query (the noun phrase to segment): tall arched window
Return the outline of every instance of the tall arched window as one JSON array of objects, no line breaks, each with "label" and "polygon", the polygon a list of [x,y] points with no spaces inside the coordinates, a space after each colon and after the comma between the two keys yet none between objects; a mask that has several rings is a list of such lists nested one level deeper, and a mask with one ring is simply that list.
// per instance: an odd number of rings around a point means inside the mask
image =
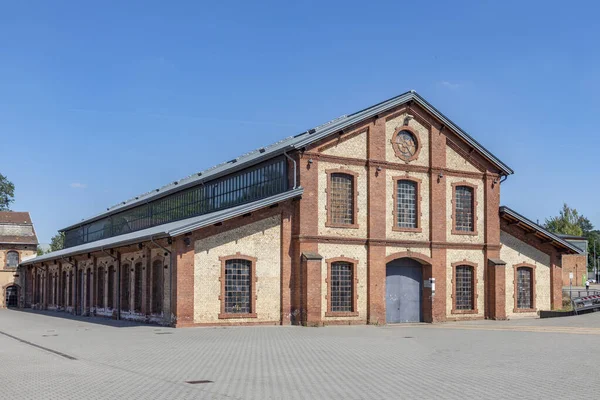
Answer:
[{"label": "tall arched window", "polygon": [[61,282],[61,290],[60,305],[64,307],[68,304],[67,293],[68,293],[67,286],[67,271],[62,271]]},{"label": "tall arched window", "polygon": [[454,207],[454,229],[458,232],[474,232],[475,228],[474,211],[474,191],[473,187],[467,186],[455,186]]},{"label": "tall arched window", "polygon": [[130,300],[129,302],[130,294],[130,264],[124,264],[121,268],[121,309],[125,311],[129,311],[130,307]]},{"label": "tall arched window", "polygon": [[353,174],[337,172],[329,172],[328,197],[328,226],[337,227],[354,227],[356,224],[356,205],[355,203],[357,194],[355,184],[355,177]]},{"label": "tall arched window", "polygon": [[533,290],[534,286],[533,268],[524,266],[522,267],[518,267],[516,271],[516,308],[521,310],[526,309],[534,309],[534,297]]},{"label": "tall arched window", "polygon": [[417,182],[410,180],[397,180],[396,201],[396,226],[399,228],[403,228],[416,229],[418,226],[418,209],[417,205],[418,191],[418,186]]},{"label": "tall arched window", "polygon": [[112,309],[114,307],[113,303],[114,295],[114,286],[115,272],[115,268],[112,264],[108,269],[108,285],[107,293],[108,291],[107,302],[107,307]]},{"label": "tall arched window", "polygon": [[19,262],[19,253],[16,251],[8,251],[6,255],[6,267],[11,268],[15,268],[18,266]]},{"label": "tall arched window", "polygon": [[163,265],[162,260],[155,260],[152,265],[152,314],[160,314],[163,310]]},{"label": "tall arched window", "polygon": [[136,263],[134,269],[134,309],[136,313],[141,313],[142,309],[142,263]]},{"label": "tall arched window", "polygon": [[104,308],[105,304],[104,303],[104,296],[105,290],[104,292],[105,278],[105,272],[104,267],[100,266],[97,271],[97,307],[100,308]]}]

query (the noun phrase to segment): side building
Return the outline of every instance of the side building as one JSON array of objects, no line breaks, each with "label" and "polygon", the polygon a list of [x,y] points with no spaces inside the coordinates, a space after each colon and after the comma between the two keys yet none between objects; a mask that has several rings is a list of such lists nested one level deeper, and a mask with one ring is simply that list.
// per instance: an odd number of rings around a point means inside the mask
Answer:
[{"label": "side building", "polygon": [[500,204],[500,186],[513,171],[413,90],[355,113],[337,118],[320,126],[124,202],[79,223],[64,228],[67,248],[21,263],[23,284],[31,294],[24,304],[39,308],[156,322],[177,326],[244,324],[354,324],[452,320],[535,316],[539,310],[561,308],[562,254],[580,254],[580,249]]},{"label": "side building", "polygon": [[22,212],[2,211],[0,217],[0,308],[13,307],[23,307],[24,295],[22,287],[19,283],[19,273],[17,269],[20,262],[31,258],[36,255],[38,242],[32,221],[28,212]]}]

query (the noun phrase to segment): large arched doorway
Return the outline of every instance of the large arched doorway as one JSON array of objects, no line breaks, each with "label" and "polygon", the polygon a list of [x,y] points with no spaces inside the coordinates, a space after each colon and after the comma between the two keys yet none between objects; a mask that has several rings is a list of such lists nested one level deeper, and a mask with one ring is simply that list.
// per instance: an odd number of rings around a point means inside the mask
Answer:
[{"label": "large arched doorway", "polygon": [[5,292],[5,303],[6,307],[18,307],[18,287],[15,285],[11,285],[6,287]]},{"label": "large arched doorway", "polygon": [[423,281],[423,268],[421,263],[411,258],[399,258],[387,263],[386,268],[386,323],[419,322],[423,322],[423,307],[422,303]]}]

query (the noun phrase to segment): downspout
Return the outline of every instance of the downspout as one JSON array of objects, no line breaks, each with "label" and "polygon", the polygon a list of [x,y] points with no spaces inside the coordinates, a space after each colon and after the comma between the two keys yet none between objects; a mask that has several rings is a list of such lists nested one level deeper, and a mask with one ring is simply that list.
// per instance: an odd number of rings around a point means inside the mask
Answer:
[{"label": "downspout", "polygon": [[172,272],[173,258],[172,251],[165,248],[154,241],[153,236],[151,236],[150,239],[151,243],[160,248],[169,254],[169,314],[168,318],[171,323],[172,315],[172,303],[173,302],[172,283],[173,277]]},{"label": "downspout", "polygon": [[285,152],[283,153],[285,157],[292,161],[294,170],[293,178],[294,184],[293,189],[296,189],[297,187],[297,164],[295,160],[286,153],[288,152]]},{"label": "downspout", "polygon": [[499,183],[501,184],[508,179],[508,175],[503,175]]},{"label": "downspout", "polygon": [[121,276],[121,266],[120,259],[106,252],[103,247],[101,247],[101,251],[109,257],[110,257],[117,262],[117,316],[117,320],[121,320],[121,309],[120,305],[121,295],[121,284],[120,280]]}]

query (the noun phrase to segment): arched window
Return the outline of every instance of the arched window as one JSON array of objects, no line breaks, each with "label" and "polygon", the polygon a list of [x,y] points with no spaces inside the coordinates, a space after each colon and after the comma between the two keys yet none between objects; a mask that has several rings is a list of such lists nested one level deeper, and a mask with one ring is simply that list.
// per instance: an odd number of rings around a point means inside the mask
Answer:
[{"label": "arched window", "polygon": [[112,309],[114,307],[113,303],[114,295],[114,287],[115,271],[115,267],[111,265],[108,269],[108,285],[107,293],[108,291],[107,302],[107,307]]},{"label": "arched window", "polygon": [[134,269],[134,309],[136,313],[141,313],[142,309],[142,263],[136,263]]},{"label": "arched window", "polygon": [[124,264],[121,268],[121,309],[125,311],[129,311],[130,307],[129,301],[130,295],[130,264]]},{"label": "arched window", "polygon": [[224,257],[220,258],[222,266],[221,285],[221,313],[218,318],[256,318],[255,309],[255,271],[256,259],[251,257],[242,256],[238,253],[236,256]]},{"label": "arched window", "polygon": [[403,228],[416,229],[418,226],[418,208],[417,206],[418,186],[417,182],[410,180],[397,180],[396,201],[396,226],[399,228]]},{"label": "arched window", "polygon": [[152,265],[152,314],[161,314],[163,310],[163,265],[162,260],[155,260]]},{"label": "arched window", "polygon": [[466,265],[460,265],[455,267],[455,310],[474,310],[474,286],[475,288],[474,270],[472,266]]},{"label": "arched window", "polygon": [[516,278],[516,309],[533,309],[534,307],[533,283],[534,283],[533,273],[533,269],[530,267],[518,267],[516,273],[517,277]]},{"label": "arched window", "polygon": [[340,261],[331,263],[330,268],[329,280],[330,288],[330,312],[334,313],[339,312],[354,312],[354,267],[353,263]]},{"label": "arched window", "polygon": [[328,201],[328,225],[335,227],[349,227],[356,225],[356,209],[355,201],[356,199],[355,176],[347,173],[333,172],[329,174]]},{"label": "arched window", "polygon": [[15,268],[18,266],[19,262],[19,253],[15,251],[8,251],[6,255],[6,267],[11,268]]},{"label": "arched window", "polygon": [[456,186],[455,189],[454,203],[455,207],[454,212],[454,229],[459,232],[474,232],[475,227],[474,218],[474,192],[473,187],[467,186]]},{"label": "arched window", "polygon": [[61,290],[60,305],[64,307],[68,304],[67,293],[68,293],[67,286],[67,271],[62,271],[61,282]]},{"label": "arched window", "polygon": [[105,290],[104,292],[105,278],[105,272],[104,267],[100,266],[97,271],[97,307],[100,308],[104,308],[104,296]]},{"label": "arched window", "polygon": [[69,271],[68,278],[68,282],[69,288],[67,298],[67,306],[71,307],[73,304],[73,271]]}]

